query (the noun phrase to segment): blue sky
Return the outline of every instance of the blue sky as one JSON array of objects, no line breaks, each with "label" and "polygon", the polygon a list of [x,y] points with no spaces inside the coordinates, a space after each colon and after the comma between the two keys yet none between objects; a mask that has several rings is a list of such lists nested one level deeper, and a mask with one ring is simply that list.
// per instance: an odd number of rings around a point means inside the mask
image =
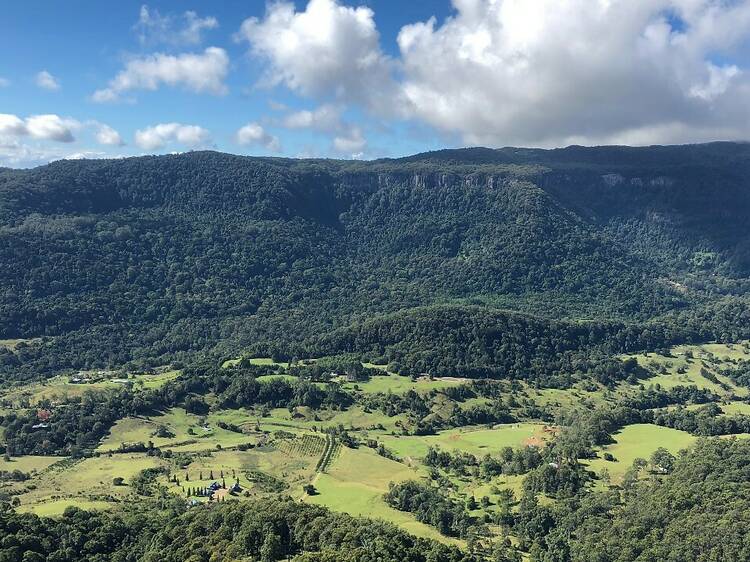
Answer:
[{"label": "blue sky", "polygon": [[362,158],[397,156],[448,146],[482,145],[651,144],[749,138],[750,2],[703,0],[425,0],[313,1],[129,2],[27,0],[4,5],[0,33],[0,166],[29,166],[64,157],[121,156],[209,148],[244,154]]}]

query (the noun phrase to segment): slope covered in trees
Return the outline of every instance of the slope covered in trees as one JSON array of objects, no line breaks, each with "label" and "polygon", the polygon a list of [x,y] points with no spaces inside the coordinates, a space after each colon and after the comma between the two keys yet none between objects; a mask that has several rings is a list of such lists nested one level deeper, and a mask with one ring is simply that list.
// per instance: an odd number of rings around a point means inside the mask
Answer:
[{"label": "slope covered in trees", "polygon": [[[209,152],[103,161],[63,161],[27,171],[0,169],[0,339],[32,339],[12,350],[0,348],[0,368],[8,377],[25,378],[64,369],[140,363],[157,364],[205,351],[307,356],[344,351],[385,355],[411,369],[443,371],[449,363],[474,376],[494,376],[491,367],[544,361],[536,351],[596,349],[618,352],[728,334],[745,338],[747,275],[750,270],[750,232],[745,223],[750,207],[750,145],[724,143],[684,147],[458,150],[423,154],[403,159],[368,162],[250,158]],[[406,341],[399,352],[383,327],[397,328]],[[563,324],[567,335],[538,342],[537,331],[558,332]],[[425,305],[436,321],[425,335]],[[472,344],[458,355],[447,344]],[[466,339],[465,328],[484,332]],[[444,322],[446,315],[463,317],[455,322]]]},{"label": "slope covered in trees", "polygon": [[112,515],[69,508],[61,519],[42,518],[31,514],[18,514],[9,509],[0,513],[0,559],[36,562],[155,561],[160,562],[254,560],[273,562],[280,560],[323,561],[380,560],[384,562],[473,562],[476,558],[435,542],[414,537],[390,524],[333,513],[318,507],[301,504],[288,498],[239,503],[230,502],[207,509],[186,510],[183,502],[177,500],[166,506],[144,504],[140,509],[131,507],[131,511]]},{"label": "slope covered in trees", "polygon": [[587,512],[572,542],[572,560],[583,562],[609,562],[650,560],[741,561],[750,558],[750,547],[745,530],[750,512],[750,496],[748,458],[750,448],[744,440],[708,440],[699,443],[695,450],[677,460],[673,474],[662,480],[640,481],[627,490],[623,504],[606,513]]}]

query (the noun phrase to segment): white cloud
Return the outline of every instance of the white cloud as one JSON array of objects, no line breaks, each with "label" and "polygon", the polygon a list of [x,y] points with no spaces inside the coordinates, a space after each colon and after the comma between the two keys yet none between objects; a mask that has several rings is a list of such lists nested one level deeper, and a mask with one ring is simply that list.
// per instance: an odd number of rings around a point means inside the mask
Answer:
[{"label": "white cloud", "polygon": [[235,138],[237,143],[241,145],[253,145],[260,146],[275,153],[281,150],[280,142],[278,138],[270,134],[258,123],[252,122],[240,128],[236,133]]},{"label": "white cloud", "polygon": [[81,151],[66,155],[61,159],[71,160],[92,159],[105,158],[109,157],[106,152],[96,151]]},{"label": "white cloud", "polygon": [[203,53],[187,53],[176,55],[159,53],[127,61],[125,68],[109,83],[108,87],[94,92],[92,99],[97,102],[118,101],[124,93],[135,90],[157,90],[161,85],[176,86],[181,85],[194,92],[205,92],[217,95],[225,94],[227,90],[224,81],[228,71],[229,59],[224,49],[209,46]]},{"label": "white cloud", "polygon": [[219,24],[215,17],[200,17],[193,11],[186,11],[182,16],[162,15],[155,9],[150,9],[147,5],[143,5],[140,9],[138,21],[134,27],[140,43],[144,45],[152,45],[161,43],[175,46],[188,45],[197,45],[201,43],[203,31],[217,28]]},{"label": "white cloud", "polygon": [[0,135],[0,166],[19,167],[28,167],[43,164],[60,157],[60,153],[56,150],[45,147],[30,146],[22,143],[16,139],[4,139]]},{"label": "white cloud", "polygon": [[711,101],[725,93],[731,85],[732,79],[740,74],[738,67],[734,65],[720,67],[708,62],[708,79],[703,83],[697,83],[690,88],[689,92],[690,96],[707,101]]},{"label": "white cloud", "polygon": [[17,116],[12,114],[0,114],[0,136],[16,136],[27,135],[28,133],[24,120]]},{"label": "white cloud", "polygon": [[10,85],[10,81],[8,79],[1,77],[0,78],[0,88],[8,87]]},{"label": "white cloud", "polygon": [[403,90],[416,117],[441,130],[460,133],[468,143],[560,145],[576,139],[586,142],[627,137],[633,142],[659,140],[659,130],[673,140],[692,140],[697,133],[713,130],[715,135],[741,137],[750,134],[750,114],[747,110],[748,78],[737,65],[712,63],[712,58],[750,38],[750,2],[721,2],[709,0],[454,0],[456,14],[439,26],[434,19],[403,27],[398,38],[404,71]]},{"label": "white cloud", "polygon": [[81,125],[78,121],[68,118],[64,118],[54,114],[33,115],[24,119],[12,114],[0,114],[0,135],[4,137],[16,137],[29,136],[35,139],[48,140],[65,143],[75,142],[73,131],[79,129]]},{"label": "white cloud", "polygon": [[189,148],[196,148],[202,146],[206,146],[211,142],[210,131],[195,125],[186,125],[178,123],[164,123],[143,129],[140,129],[135,132],[135,144],[144,150],[156,150],[164,148],[168,144],[173,143],[177,143]]},{"label": "white cloud", "polygon": [[104,123],[92,122],[92,125],[95,129],[95,137],[98,143],[102,145],[113,146],[122,146],[125,144],[119,132]]},{"label": "white cloud", "polygon": [[301,110],[287,114],[282,120],[282,125],[289,129],[307,129],[333,136],[331,146],[332,151],[354,157],[361,157],[363,149],[367,146],[367,142],[359,126],[343,120],[342,115],[344,108],[338,105],[324,104],[312,110]]},{"label": "white cloud", "polygon": [[30,136],[37,139],[52,140],[58,142],[71,142],[75,141],[72,131],[80,127],[80,123],[72,119],[64,118],[54,114],[33,115],[26,119],[26,127]]},{"label": "white cloud", "polygon": [[74,133],[81,130],[90,130],[99,144],[111,146],[120,146],[124,144],[117,131],[105,124],[94,121],[81,122],[74,119],[53,114],[34,115],[24,118],[11,114],[0,114],[0,166],[26,167],[39,165],[55,160],[82,157],[90,158],[97,157],[114,157],[114,155],[77,145],[73,149],[69,146],[77,141]]},{"label": "white cloud", "polygon": [[325,104],[313,110],[302,110],[291,113],[284,117],[283,124],[286,128],[295,129],[301,129],[306,128],[325,132],[338,131],[341,127],[341,108],[330,104]]},{"label": "white cloud", "polygon": [[[459,135],[469,144],[554,146],[576,141],[589,144],[626,138],[635,143],[692,141],[698,139],[750,137],[750,77],[747,50],[750,46],[750,0],[453,0],[453,14],[440,23],[434,18],[404,26],[398,36],[399,57],[392,59],[383,53],[372,9],[348,7],[335,0],[312,0],[299,12],[289,0],[271,3],[264,17],[246,19],[236,37],[250,44],[250,53],[266,63],[265,83],[284,86],[300,95],[345,109],[357,105],[377,117],[395,116],[419,122],[450,135]],[[315,127],[314,111],[287,115],[288,128]]]},{"label": "white cloud", "polygon": [[50,73],[46,70],[41,70],[36,76],[35,81],[38,87],[51,91],[58,91],[61,87],[59,81]]},{"label": "white cloud", "polygon": [[336,151],[348,154],[354,157],[361,157],[367,142],[363,136],[361,131],[358,127],[354,127],[345,135],[336,136],[333,141],[333,146]]},{"label": "white cloud", "polygon": [[391,75],[392,61],[382,52],[372,10],[366,7],[349,7],[340,5],[334,0],[311,0],[304,11],[297,12],[292,2],[278,2],[269,4],[264,19],[250,18],[244,21],[235,38],[249,42],[251,54],[270,63],[264,80],[267,85],[283,84],[300,94],[317,98],[360,103],[379,112],[392,112],[398,92]]}]

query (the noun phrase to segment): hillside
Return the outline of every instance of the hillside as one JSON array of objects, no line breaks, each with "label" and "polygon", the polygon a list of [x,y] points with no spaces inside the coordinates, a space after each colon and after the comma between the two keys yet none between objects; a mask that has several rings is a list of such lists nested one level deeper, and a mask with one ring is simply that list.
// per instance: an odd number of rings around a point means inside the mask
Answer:
[{"label": "hillside", "polygon": [[[0,365],[6,376],[23,379],[70,369],[131,365],[159,365],[201,353],[312,357],[346,351],[400,361],[407,371],[453,363],[461,375],[490,376],[492,365],[531,364],[538,348],[537,336],[515,338],[514,350],[496,337],[466,337],[466,330],[511,331],[506,319],[557,335],[562,321],[578,339],[562,344],[562,351],[630,352],[688,341],[748,337],[746,297],[750,267],[749,190],[750,144],[717,143],[680,147],[450,150],[369,162],[256,158],[208,152],[117,160],[62,161],[30,170],[0,170],[0,335]],[[433,316],[429,338],[424,335],[425,315]],[[399,322],[397,343],[392,336],[394,313]],[[482,339],[485,349],[464,345]],[[462,320],[444,321],[457,311]]]}]

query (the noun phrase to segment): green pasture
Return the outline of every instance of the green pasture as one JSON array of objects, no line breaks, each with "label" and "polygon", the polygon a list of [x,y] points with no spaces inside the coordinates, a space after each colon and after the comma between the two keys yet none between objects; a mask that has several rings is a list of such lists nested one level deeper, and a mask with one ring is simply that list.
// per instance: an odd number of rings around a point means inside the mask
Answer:
[{"label": "green pasture", "polygon": [[[659,374],[644,381],[644,384],[658,384],[667,389],[682,385],[692,385],[707,389],[720,395],[726,395],[729,391],[738,396],[748,396],[748,389],[736,385],[730,380],[717,372],[719,368],[731,367],[733,361],[740,359],[750,359],[750,355],[741,344],[723,344],[716,343],[712,344],[677,346],[671,349],[669,356],[655,353],[648,353],[625,356],[635,358],[641,366],[648,367],[654,365],[665,368],[667,372]],[[702,367],[715,375],[720,384],[710,380],[701,374]],[[722,385],[726,386],[729,390],[724,389]]]},{"label": "green pasture", "polygon": [[51,465],[67,457],[44,456],[28,455],[26,456],[12,457],[7,461],[0,457],[0,470],[9,471],[18,470],[27,473],[41,472],[46,469]]},{"label": "green pasture", "polygon": [[721,408],[725,415],[734,415],[738,414],[745,415],[750,415],[750,404],[744,402],[734,401],[727,404],[721,404]]},{"label": "green pasture", "polygon": [[[614,435],[615,443],[600,448],[600,457],[589,462],[589,468],[598,474],[605,467],[609,472],[613,483],[619,482],[624,474],[631,466],[636,458],[648,459],[657,448],[663,447],[676,455],[680,450],[690,447],[697,438],[686,432],[650,424],[633,424],[626,427]],[[603,453],[610,452],[614,457],[616,461],[607,461],[603,459]]]},{"label": "green pasture", "polygon": [[45,517],[60,517],[68,507],[75,507],[86,510],[104,510],[110,508],[115,504],[111,502],[96,500],[91,500],[71,498],[44,501],[37,503],[19,506],[18,510],[22,512],[28,512]]},{"label": "green pasture", "polygon": [[487,454],[495,454],[504,447],[509,446],[515,447],[527,444],[540,444],[545,436],[542,424],[528,423],[521,423],[496,425],[493,429],[481,428],[462,428],[443,431],[435,435],[417,436],[401,436],[383,435],[380,439],[386,447],[392,450],[400,457],[413,459],[424,457],[430,447],[439,447],[444,450],[463,451],[479,456]]},{"label": "green pasture", "polygon": [[[123,499],[132,492],[128,482],[143,469],[161,465],[165,461],[143,454],[133,453],[131,454],[105,455],[74,461],[70,460],[50,467],[19,487],[27,491],[17,496],[23,509],[41,513],[59,514],[69,505],[90,505],[92,501],[97,507],[108,502],[103,498]],[[124,478],[124,486],[113,486],[113,479],[117,477]],[[28,484],[34,484],[33,489],[29,489]]]},{"label": "green pasture", "polygon": [[[103,452],[117,450],[122,443],[152,442],[156,447],[185,452],[211,450],[221,447],[231,447],[255,441],[254,436],[222,429],[218,425],[218,421],[228,421],[228,416],[222,412],[205,416],[199,416],[188,413],[182,408],[173,408],[163,415],[140,418],[126,418],[117,422],[102,443],[98,450]],[[159,426],[165,426],[175,437],[157,437],[155,434]],[[231,423],[249,423],[253,421],[252,417],[240,418],[233,415]]]},{"label": "green pasture", "polygon": [[6,391],[2,396],[5,400],[17,404],[26,399],[31,405],[43,400],[49,400],[53,402],[66,401],[70,398],[79,397],[88,391],[97,391],[122,387],[123,385],[128,384],[151,389],[159,388],[169,381],[173,380],[179,376],[181,372],[177,370],[172,370],[150,375],[142,374],[115,376],[94,382],[80,383],[71,382],[74,377],[66,375],[60,375],[40,382],[36,382]]},{"label": "green pasture", "polygon": [[387,492],[389,483],[422,477],[421,472],[380,456],[368,448],[350,449],[344,447],[327,473],[321,474],[313,481],[319,494],[312,496],[305,496],[304,501],[326,506],[333,510],[387,520],[418,536],[427,537],[454,544],[459,542],[440,535],[437,530],[415,520],[411,514],[393,509],[386,505],[382,495]]},{"label": "green pasture", "polygon": [[[271,358],[252,358],[247,360],[251,365],[266,366],[279,366],[285,368],[289,366],[289,362],[276,362]],[[238,358],[227,360],[222,363],[222,368],[227,368],[238,364],[242,361],[242,357]]]},{"label": "green pasture", "polygon": [[348,382],[343,384],[343,388],[347,390],[359,390],[366,393],[384,393],[391,392],[397,394],[402,394],[410,390],[414,390],[420,392],[424,392],[459,386],[468,382],[464,379],[456,378],[443,378],[431,379],[427,377],[420,377],[415,380],[409,377],[399,375],[392,373],[388,373],[381,376],[373,376],[368,381],[352,383]]}]

